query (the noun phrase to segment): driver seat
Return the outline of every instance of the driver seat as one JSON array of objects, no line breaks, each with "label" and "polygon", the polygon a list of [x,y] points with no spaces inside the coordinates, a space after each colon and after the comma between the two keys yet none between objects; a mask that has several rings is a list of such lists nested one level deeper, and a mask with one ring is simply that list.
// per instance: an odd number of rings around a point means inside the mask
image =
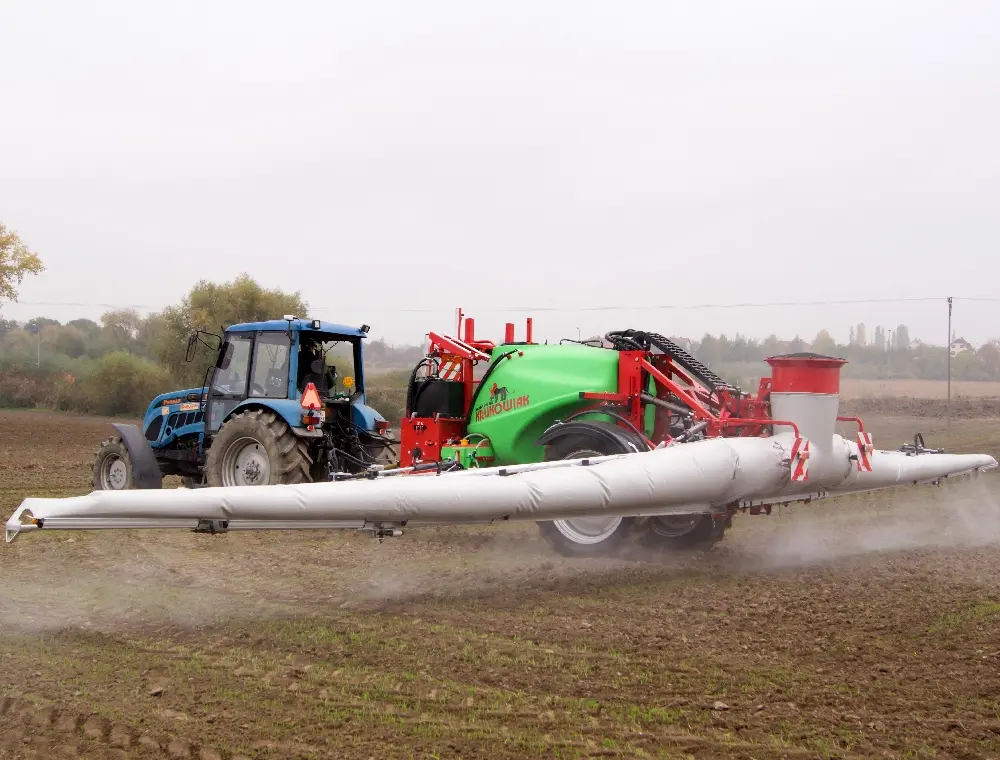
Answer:
[{"label": "driver seat", "polygon": [[[321,397],[328,396],[330,389],[330,379],[323,358],[313,360],[309,367],[309,371],[302,378],[300,390],[303,390],[309,382],[313,383]],[[330,374],[335,373],[335,367],[330,367]]]}]

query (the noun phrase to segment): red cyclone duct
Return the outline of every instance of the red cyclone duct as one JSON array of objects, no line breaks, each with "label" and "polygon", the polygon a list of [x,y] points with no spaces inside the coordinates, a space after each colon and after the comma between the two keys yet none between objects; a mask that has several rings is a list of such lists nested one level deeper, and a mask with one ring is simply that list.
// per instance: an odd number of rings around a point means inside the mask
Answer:
[{"label": "red cyclone duct", "polygon": [[840,368],[848,362],[844,359],[807,352],[803,352],[771,357],[766,360],[773,370],[771,387],[773,392],[786,393],[839,394],[840,384]]}]

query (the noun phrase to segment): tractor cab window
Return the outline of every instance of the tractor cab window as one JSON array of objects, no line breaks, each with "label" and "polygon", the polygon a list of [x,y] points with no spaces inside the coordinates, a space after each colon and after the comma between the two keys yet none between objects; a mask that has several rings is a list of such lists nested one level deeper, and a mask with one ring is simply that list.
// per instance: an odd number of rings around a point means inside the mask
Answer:
[{"label": "tractor cab window", "polygon": [[274,398],[286,398],[288,394],[290,343],[289,335],[284,332],[261,333],[257,338],[255,349],[249,396],[253,397]]},{"label": "tractor cab window", "polygon": [[231,336],[227,340],[222,349],[212,385],[212,393],[243,397],[246,393],[252,342],[251,336]]},{"label": "tractor cab window", "polygon": [[337,339],[327,335],[304,335],[300,338],[300,352],[298,366],[297,388],[302,391],[310,381],[314,384],[322,398],[348,398],[359,389],[356,387],[355,360],[356,343],[347,339]]}]

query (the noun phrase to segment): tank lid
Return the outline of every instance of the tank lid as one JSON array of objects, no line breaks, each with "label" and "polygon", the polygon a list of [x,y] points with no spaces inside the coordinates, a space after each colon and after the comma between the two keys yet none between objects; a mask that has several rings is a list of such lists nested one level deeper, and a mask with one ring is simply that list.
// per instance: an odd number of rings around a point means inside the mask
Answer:
[{"label": "tank lid", "polygon": [[833,357],[811,352],[799,352],[767,358],[767,362],[772,368],[771,393],[780,393],[838,394],[840,383],[840,368],[848,362],[844,358]]},{"label": "tank lid", "polygon": [[773,367],[777,363],[783,364],[800,363],[813,363],[818,362],[825,363],[832,362],[839,366],[848,363],[846,359],[810,352],[797,352],[770,357],[765,360]]}]

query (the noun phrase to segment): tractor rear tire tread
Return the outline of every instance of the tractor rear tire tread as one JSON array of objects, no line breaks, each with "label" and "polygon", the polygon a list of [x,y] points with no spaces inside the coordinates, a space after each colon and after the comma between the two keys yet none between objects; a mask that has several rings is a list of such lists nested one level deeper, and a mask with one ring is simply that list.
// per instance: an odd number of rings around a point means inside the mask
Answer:
[{"label": "tractor rear tire tread", "polygon": [[306,441],[296,437],[285,420],[271,410],[253,409],[236,415],[224,424],[210,446],[206,459],[205,473],[208,485],[214,487],[223,486],[221,467],[225,448],[238,438],[244,436],[251,436],[257,439],[266,450],[271,464],[271,476],[268,484],[295,484],[313,482],[310,471],[313,463]]}]

